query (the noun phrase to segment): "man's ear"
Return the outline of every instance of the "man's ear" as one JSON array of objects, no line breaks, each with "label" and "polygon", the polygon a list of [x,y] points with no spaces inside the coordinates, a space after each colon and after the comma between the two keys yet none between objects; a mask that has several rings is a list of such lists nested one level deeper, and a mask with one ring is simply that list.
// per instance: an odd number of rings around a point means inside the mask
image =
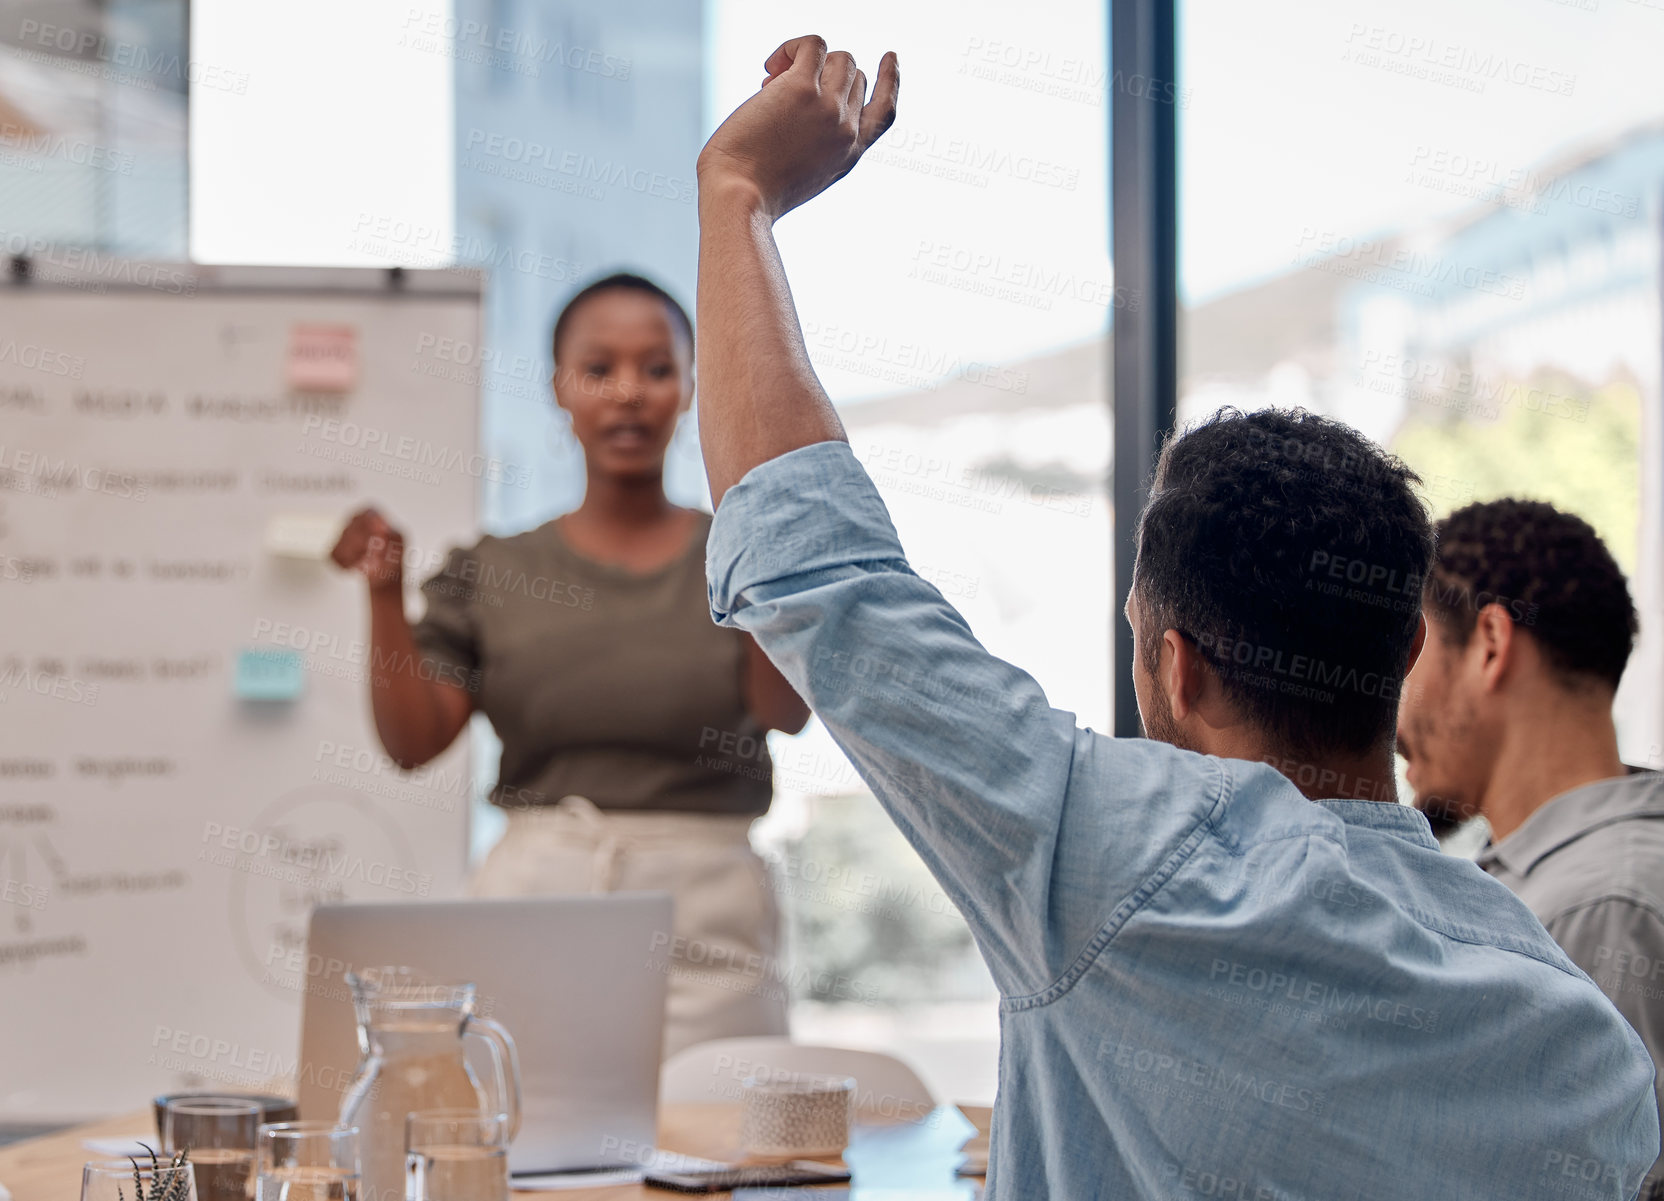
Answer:
[{"label": "man's ear", "polygon": [[1407,678],[1417,663],[1425,645],[1429,632],[1425,609],[1418,617],[1418,623],[1408,655],[1403,675]]},{"label": "man's ear", "polygon": [[1492,602],[1479,610],[1473,635],[1480,654],[1481,677],[1486,691],[1496,691],[1516,658],[1518,649],[1517,632],[1513,621],[1501,604]]},{"label": "man's ear", "polygon": [[1195,709],[1204,686],[1205,662],[1194,646],[1176,630],[1170,628],[1164,632],[1158,658],[1158,682],[1167,696],[1173,719],[1181,722]]}]

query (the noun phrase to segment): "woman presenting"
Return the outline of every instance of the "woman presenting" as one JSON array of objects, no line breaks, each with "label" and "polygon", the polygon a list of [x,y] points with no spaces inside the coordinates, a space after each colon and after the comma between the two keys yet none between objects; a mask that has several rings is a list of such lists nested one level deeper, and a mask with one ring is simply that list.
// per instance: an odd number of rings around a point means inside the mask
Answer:
[{"label": "woman presenting", "polygon": [[509,826],[471,883],[476,895],[499,896],[663,889],[675,895],[676,924],[664,1054],[713,1037],[784,1034],[786,995],[778,965],[779,915],[766,868],[749,844],[748,827],[771,803],[771,764],[762,738],[768,729],[801,730],[809,710],[747,635],[714,626],[709,614],[703,557],[710,516],[670,504],[662,485],[666,447],[693,398],[692,327],[684,311],[668,293],[641,276],[613,275],[587,286],[563,308],[553,331],[555,401],[584,452],[588,487],[579,509],[530,531],[452,551],[443,569],[424,584],[427,614],[412,628],[405,614],[401,583],[402,535],[372,508],[354,515],[332,554],[339,566],[361,570],[368,580],[374,662],[403,668],[372,673],[371,698],[377,731],[389,756],[406,769],[430,761],[450,745],[476,710],[487,715],[503,745],[493,802],[507,810]]}]

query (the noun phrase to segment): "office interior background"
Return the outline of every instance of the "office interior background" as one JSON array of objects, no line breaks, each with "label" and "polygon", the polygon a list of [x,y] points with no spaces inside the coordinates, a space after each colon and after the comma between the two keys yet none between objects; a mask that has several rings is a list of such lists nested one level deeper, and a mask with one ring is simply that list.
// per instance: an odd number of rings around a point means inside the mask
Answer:
[{"label": "office interior background", "polygon": [[[548,325],[562,300],[593,275],[630,268],[659,278],[691,308],[695,278],[694,156],[716,123],[758,85],[767,51],[811,27],[868,59],[895,48],[907,72],[902,121],[839,189],[779,227],[812,356],[917,565],[967,616],[986,646],[1032,670],[1057,705],[1095,729],[1113,729],[1114,635],[1111,327],[1150,299],[1117,282],[1112,254],[1110,96],[1127,89],[1172,110],[1178,130],[1179,419],[1225,406],[1299,405],[1351,422],[1420,471],[1435,515],[1501,494],[1546,498],[1589,519],[1632,579],[1643,630],[1616,706],[1625,761],[1664,766],[1664,99],[1632,81],[1653,77],[1664,12],[1657,0],[1179,1],[1174,79],[1117,77],[1102,0],[820,5],[772,0],[407,0],[253,8],[221,0],[0,0],[0,247],[41,267],[86,257],[488,270],[480,388],[483,451],[517,470],[479,484],[484,530],[521,531],[576,505],[584,482],[577,450],[559,439],[548,393]],[[997,1047],[996,994],[964,925],[817,723],[797,737],[773,736],[777,800],[758,832],[787,906],[795,1036],[905,1052],[942,1097],[991,1100]],[[485,799],[496,758],[489,728],[475,717],[471,841],[478,857],[501,829]],[[708,507],[695,439],[677,440],[668,485],[679,502]],[[0,846],[16,873],[53,877],[31,843],[0,797]],[[76,926],[73,896],[29,916],[37,932]]]}]

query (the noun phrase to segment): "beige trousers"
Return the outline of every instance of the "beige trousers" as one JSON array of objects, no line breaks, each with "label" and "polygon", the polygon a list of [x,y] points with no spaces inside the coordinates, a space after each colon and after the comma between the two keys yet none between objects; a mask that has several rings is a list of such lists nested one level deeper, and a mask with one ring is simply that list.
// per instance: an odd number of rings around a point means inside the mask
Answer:
[{"label": "beige trousers", "polygon": [[577,894],[619,891],[669,891],[674,899],[674,930],[663,1055],[667,1058],[686,1046],[718,1038],[785,1034],[789,981],[780,961],[780,913],[767,867],[751,847],[748,834],[752,818],[702,814],[603,812],[583,797],[568,796],[555,806],[509,811],[507,829],[471,881],[470,892],[485,897]]}]

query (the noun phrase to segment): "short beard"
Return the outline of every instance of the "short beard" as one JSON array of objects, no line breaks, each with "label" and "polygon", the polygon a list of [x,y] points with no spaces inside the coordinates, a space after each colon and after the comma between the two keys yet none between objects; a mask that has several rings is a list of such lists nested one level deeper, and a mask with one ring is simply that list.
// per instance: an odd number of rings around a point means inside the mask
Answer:
[{"label": "short beard", "polygon": [[1434,837],[1441,841],[1470,819],[1464,814],[1459,803],[1451,799],[1437,796],[1416,797],[1415,806],[1428,822]]},{"label": "short beard", "polygon": [[[1431,720],[1425,715],[1412,731],[1409,745],[1415,753],[1428,745],[1444,748],[1459,747],[1472,742],[1478,721],[1474,706],[1471,701],[1454,700],[1440,721]],[[1413,804],[1427,819],[1435,837],[1441,839],[1479,814],[1478,804],[1464,801],[1463,796],[1446,793],[1417,794]],[[1447,779],[1451,764],[1445,764]]]},{"label": "short beard", "polygon": [[1145,722],[1145,732],[1147,738],[1169,744],[1181,750],[1198,751],[1197,747],[1191,743],[1173,716],[1169,698],[1157,688],[1152,688],[1153,694],[1149,713]]}]

